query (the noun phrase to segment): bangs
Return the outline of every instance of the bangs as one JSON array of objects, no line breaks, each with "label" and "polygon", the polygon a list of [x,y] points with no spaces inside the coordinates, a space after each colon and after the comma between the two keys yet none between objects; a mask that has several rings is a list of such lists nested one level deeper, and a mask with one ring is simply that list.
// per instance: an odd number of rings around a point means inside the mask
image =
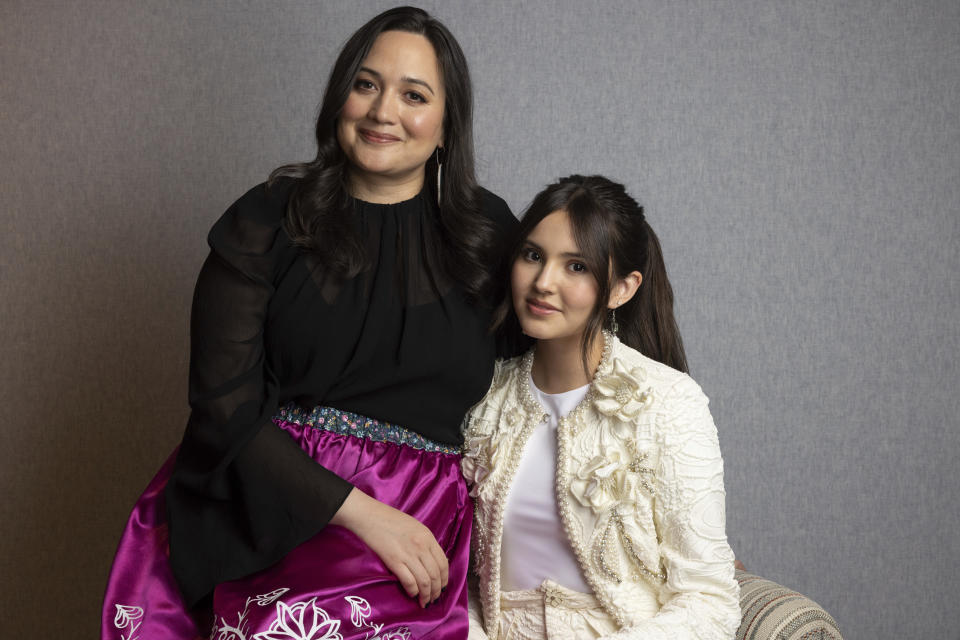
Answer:
[{"label": "bangs", "polygon": [[574,193],[562,209],[567,212],[570,222],[573,236],[586,265],[598,284],[598,306],[606,306],[605,304],[599,305],[600,300],[605,300],[609,292],[610,256],[610,244],[608,214],[588,192],[581,189]]}]

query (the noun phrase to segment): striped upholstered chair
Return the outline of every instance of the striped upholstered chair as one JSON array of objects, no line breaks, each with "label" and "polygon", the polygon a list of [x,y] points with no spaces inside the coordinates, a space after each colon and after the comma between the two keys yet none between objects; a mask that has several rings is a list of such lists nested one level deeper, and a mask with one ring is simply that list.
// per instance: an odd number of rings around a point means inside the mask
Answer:
[{"label": "striped upholstered chair", "polygon": [[741,590],[740,603],[742,615],[741,625],[736,635],[736,640],[842,640],[837,624],[827,612],[813,601],[798,593],[765,579],[738,569],[735,574]]}]

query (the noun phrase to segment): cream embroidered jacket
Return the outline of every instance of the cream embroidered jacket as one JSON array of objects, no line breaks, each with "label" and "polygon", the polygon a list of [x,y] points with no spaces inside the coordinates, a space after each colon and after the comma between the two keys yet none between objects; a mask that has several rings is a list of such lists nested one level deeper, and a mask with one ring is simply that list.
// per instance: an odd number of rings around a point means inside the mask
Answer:
[{"label": "cream embroidered jacket", "polygon": [[[622,629],[609,638],[647,640],[732,640],[740,622],[739,591],[734,577],[733,554],[726,540],[723,469],[717,434],[704,394],[690,377],[646,357],[607,334],[602,361],[585,400],[558,424],[556,488],[558,507],[568,540],[597,599]],[[531,429],[546,420],[545,412],[529,391],[528,382],[533,352],[497,365],[490,390],[466,417],[463,470],[476,504],[473,549],[485,633],[494,640],[499,614],[501,537],[506,498]]]}]

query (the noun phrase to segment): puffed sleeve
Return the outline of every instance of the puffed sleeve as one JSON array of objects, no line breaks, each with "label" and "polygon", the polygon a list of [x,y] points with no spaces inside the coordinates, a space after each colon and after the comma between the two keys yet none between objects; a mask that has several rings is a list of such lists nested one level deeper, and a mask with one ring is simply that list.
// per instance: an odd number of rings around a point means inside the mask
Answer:
[{"label": "puffed sleeve", "polygon": [[195,290],[191,319],[191,348],[189,394],[191,412],[174,470],[165,494],[170,528],[170,561],[187,605],[191,607],[209,595],[215,585],[265,568],[323,528],[339,508],[352,486],[312,460],[270,420],[278,408],[278,380],[268,365],[264,353],[264,325],[277,278],[295,254],[281,224],[290,188],[289,184],[269,188],[260,184],[237,201],[214,226],[209,235],[210,252],[201,270]]},{"label": "puffed sleeve", "polygon": [[484,213],[495,225],[497,237],[493,246],[502,251],[509,242],[513,240],[513,236],[519,226],[519,222],[510,209],[508,204],[499,196],[481,187],[481,205]]},{"label": "puffed sleeve", "polygon": [[[517,237],[519,222],[510,209],[508,204],[500,197],[485,189],[481,189],[483,212],[493,222],[495,233],[491,248],[490,260],[494,283],[489,297],[492,307],[504,299],[511,266],[508,262],[510,252]],[[526,351],[531,345],[530,339],[521,333],[518,323],[505,323],[495,333],[496,343],[496,354],[498,358],[508,359]]]},{"label": "puffed sleeve", "polygon": [[739,589],[734,576],[734,555],[727,542],[725,531],[725,495],[723,483],[723,466],[716,429],[708,407],[708,400],[694,381],[685,376],[663,399],[665,413],[662,457],[656,473],[654,519],[660,541],[660,552],[667,579],[660,592],[661,610],[652,618],[608,636],[612,640],[732,640],[740,623]]}]

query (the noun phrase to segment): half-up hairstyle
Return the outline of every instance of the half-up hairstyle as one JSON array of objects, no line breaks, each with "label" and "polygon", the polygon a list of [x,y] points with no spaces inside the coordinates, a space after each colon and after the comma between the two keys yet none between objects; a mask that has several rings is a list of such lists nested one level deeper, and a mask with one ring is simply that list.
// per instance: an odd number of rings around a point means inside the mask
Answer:
[{"label": "half-up hairstyle", "polygon": [[[312,253],[332,275],[347,278],[357,275],[365,266],[365,251],[350,224],[352,201],[347,186],[347,159],[337,140],[337,122],[361,66],[378,36],[385,31],[401,31],[422,35],[431,43],[439,64],[445,92],[442,192],[439,196],[439,223],[444,249],[444,268],[476,302],[488,299],[492,284],[490,265],[496,264],[495,225],[481,212],[481,192],[475,178],[472,120],[472,88],[467,61],[457,41],[444,25],[421,9],[405,6],[388,10],[371,19],[346,41],[330,73],[316,125],[317,156],[313,161],[282,166],[271,172],[270,183],[283,176],[301,178],[291,197],[285,221],[285,229],[297,246]],[[426,177],[436,175],[437,153],[427,160],[425,181],[433,204],[438,200],[435,181]]]},{"label": "half-up hairstyle", "polygon": [[[667,276],[659,241],[644,217],[643,209],[626,191],[623,185],[601,176],[570,175],[550,185],[536,196],[523,217],[509,256],[509,265],[513,265],[520,255],[527,237],[544,218],[557,211],[565,211],[569,217],[573,235],[588,271],[597,279],[598,295],[585,330],[582,348],[585,365],[602,328],[609,328],[607,303],[613,283],[634,271],[642,273],[641,285],[633,297],[616,310],[618,336],[622,342],[649,357],[680,371],[687,372],[687,364],[681,337],[673,313],[673,292]],[[505,331],[513,332],[518,324],[512,305],[512,296],[509,291],[495,314],[495,323],[505,325]]]}]

